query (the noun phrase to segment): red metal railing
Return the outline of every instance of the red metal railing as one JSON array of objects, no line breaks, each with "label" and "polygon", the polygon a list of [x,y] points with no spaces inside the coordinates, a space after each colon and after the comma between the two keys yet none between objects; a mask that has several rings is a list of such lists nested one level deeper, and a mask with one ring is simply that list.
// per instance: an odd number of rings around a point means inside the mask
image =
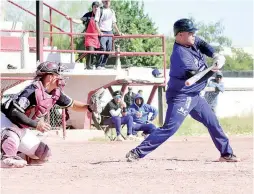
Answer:
[{"label": "red metal railing", "polygon": [[[62,32],[66,32],[59,27],[53,24],[52,16],[53,12],[53,11],[65,17],[67,16],[67,15],[56,9],[46,3],[43,2],[43,6],[44,5],[49,8],[49,21],[44,19],[42,20],[46,23],[50,25],[50,32],[53,32],[53,27],[58,30]],[[36,16],[37,15],[14,2],[10,0],[7,0],[7,2],[8,2],[19,8],[32,15],[36,17]],[[73,32],[73,23],[71,18],[67,20],[70,20],[70,32]],[[50,35],[50,45],[52,48],[53,44],[53,37],[51,33]],[[68,34],[71,38],[71,47],[73,50],[73,38],[72,34]],[[66,20],[68,19],[66,18],[65,18]]]},{"label": "red metal railing", "polygon": [[[116,56],[118,55],[121,56],[163,56],[163,74],[165,79],[164,80],[164,84],[166,84],[166,54],[165,41],[165,37],[162,35],[126,35],[122,36],[116,36],[113,38],[157,38],[161,38],[162,42],[162,52],[128,52],[108,51],[96,51],[76,50],[73,49],[69,50],[57,50],[47,49],[43,49],[43,51],[48,52],[52,52],[71,53],[75,52],[80,53],[91,53],[106,54],[110,54]],[[87,33],[76,33],[56,32],[44,32],[44,34],[71,34],[76,36],[79,35],[93,35],[95,34]],[[0,30],[0,31],[5,32],[30,32],[35,33],[35,31],[12,30],[11,30]],[[12,51],[12,49],[7,49],[1,48],[0,50],[3,51]],[[107,36],[114,36],[112,35],[104,35]]]},{"label": "red metal railing", "polygon": [[[43,6],[44,5],[49,8],[49,15],[50,21],[44,20],[42,20],[50,25],[50,32],[44,32],[44,34],[50,34],[50,45],[52,48],[53,44],[53,34],[64,34],[69,35],[71,39],[70,42],[70,46],[71,50],[70,51],[64,50],[57,50],[59,51],[54,50],[54,52],[74,52],[74,45],[73,40],[74,42],[73,36],[81,35],[85,36],[86,35],[96,35],[98,34],[84,33],[73,33],[73,25],[72,18],[67,19],[66,17],[67,15],[60,11],[54,8],[48,4],[43,2]],[[103,52],[106,54],[119,54],[123,56],[135,56],[141,55],[139,56],[158,55],[162,55],[163,57],[163,63],[164,69],[163,73],[166,81],[166,47],[165,43],[166,41],[164,36],[162,35],[126,35],[122,36],[104,35],[105,36],[112,36],[113,38],[113,44],[115,39],[119,39],[119,38],[123,39],[128,38],[161,38],[162,40],[162,52],[153,53],[153,55],[151,52],[146,54],[142,52],[136,52],[134,55],[134,52],[119,52],[121,53],[113,52]],[[52,21],[52,13],[53,11],[65,17],[65,19],[69,20],[70,24],[70,33],[66,32],[53,24]],[[34,16],[36,16],[35,14],[26,9],[10,0],[6,0],[10,3],[29,13]],[[81,51],[79,50],[75,52],[77,52],[82,53],[89,53],[89,51]],[[53,27],[59,30],[61,32],[53,32]],[[96,51],[92,53],[100,53],[100,51]],[[52,51],[50,50],[43,50],[46,51]]]},{"label": "red metal railing", "polygon": [[[96,51],[78,50],[74,50],[73,48],[70,50],[57,50],[47,49],[43,49],[43,51],[48,52],[52,52],[71,53],[75,52],[80,53],[86,53],[109,54],[117,56],[117,55],[124,56],[163,56],[163,73],[165,80],[165,84],[166,82],[166,52],[165,37],[162,35],[133,35],[115,36],[106,34],[102,36],[111,36],[115,38],[113,39],[139,38],[161,38],[162,42],[162,52],[128,52],[108,51]],[[42,32],[45,34],[62,34],[75,36],[86,35],[97,35],[99,34],[89,33],[81,33],[61,32]],[[35,33],[35,31],[15,30],[0,30],[0,32],[26,32]],[[1,48],[2,51],[12,51],[11,49],[7,49]]]}]

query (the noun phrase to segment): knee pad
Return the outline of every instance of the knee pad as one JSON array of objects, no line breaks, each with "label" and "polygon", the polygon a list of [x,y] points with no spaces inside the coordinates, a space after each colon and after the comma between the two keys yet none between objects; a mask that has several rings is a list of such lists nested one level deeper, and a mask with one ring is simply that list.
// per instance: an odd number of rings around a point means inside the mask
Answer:
[{"label": "knee pad", "polygon": [[51,156],[51,151],[47,144],[46,144],[42,142],[41,141],[36,151],[35,152],[35,156],[36,156],[41,160],[45,160],[49,157]]}]

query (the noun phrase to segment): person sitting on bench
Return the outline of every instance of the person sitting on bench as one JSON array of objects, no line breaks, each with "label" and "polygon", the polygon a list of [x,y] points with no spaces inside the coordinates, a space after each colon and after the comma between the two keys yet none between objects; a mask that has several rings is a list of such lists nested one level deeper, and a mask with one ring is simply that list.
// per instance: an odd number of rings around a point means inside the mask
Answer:
[{"label": "person sitting on bench", "polygon": [[[143,95],[137,94],[134,99],[134,103],[130,106],[128,114],[129,113],[133,118],[133,123],[134,121],[133,130],[133,134],[137,133],[139,131],[143,131],[142,135],[145,137],[152,133],[156,128],[156,127],[154,124],[150,123],[152,121],[157,117],[158,113],[157,109],[148,104],[144,103],[144,100],[142,96]],[[149,120],[149,114],[152,114],[150,118]]]},{"label": "person sitting on bench", "polygon": [[106,105],[101,114],[102,121],[100,122],[104,125],[110,125],[114,124],[114,125],[116,129],[116,136],[117,134],[116,140],[118,141],[122,141],[124,140],[121,134],[121,126],[122,124],[126,124],[127,126],[127,139],[134,139],[132,134],[133,120],[132,116],[131,116],[127,114],[126,105],[122,99],[122,95],[121,91],[115,91],[113,94],[113,99]]}]

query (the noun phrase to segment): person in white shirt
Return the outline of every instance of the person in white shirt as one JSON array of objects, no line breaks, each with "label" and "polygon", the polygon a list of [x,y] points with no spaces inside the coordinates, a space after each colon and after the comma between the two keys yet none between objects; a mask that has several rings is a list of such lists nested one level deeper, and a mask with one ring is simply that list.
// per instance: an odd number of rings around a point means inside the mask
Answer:
[{"label": "person in white shirt", "polygon": [[[100,37],[99,36],[101,51],[111,51],[112,49],[112,36],[102,36],[105,34],[113,35],[113,31],[112,33],[113,27],[114,29],[118,35],[122,35],[122,33],[120,32],[116,23],[116,18],[114,10],[110,8],[110,0],[102,0],[103,6],[103,7],[97,10],[95,17],[96,26]],[[96,68],[99,69],[105,69],[105,66],[107,63],[109,55],[107,54],[101,54],[100,56],[99,54],[97,65],[96,63]]]}]

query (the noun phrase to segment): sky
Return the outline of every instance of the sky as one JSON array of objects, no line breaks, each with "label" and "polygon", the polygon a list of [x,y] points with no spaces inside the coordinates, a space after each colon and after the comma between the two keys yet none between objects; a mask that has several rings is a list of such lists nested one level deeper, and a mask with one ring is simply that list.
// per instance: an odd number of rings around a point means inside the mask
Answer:
[{"label": "sky", "polygon": [[250,47],[254,48],[254,18],[253,20],[254,5],[253,0],[187,0],[144,0],[145,6],[145,10],[149,15],[155,23],[158,28],[159,33],[169,35],[173,30],[173,25],[175,21],[181,18],[185,18],[191,16],[195,18],[199,22],[203,22],[207,24],[213,22],[222,21],[223,26],[225,27],[224,34],[225,36],[229,37],[232,41],[233,46],[240,47]]}]

